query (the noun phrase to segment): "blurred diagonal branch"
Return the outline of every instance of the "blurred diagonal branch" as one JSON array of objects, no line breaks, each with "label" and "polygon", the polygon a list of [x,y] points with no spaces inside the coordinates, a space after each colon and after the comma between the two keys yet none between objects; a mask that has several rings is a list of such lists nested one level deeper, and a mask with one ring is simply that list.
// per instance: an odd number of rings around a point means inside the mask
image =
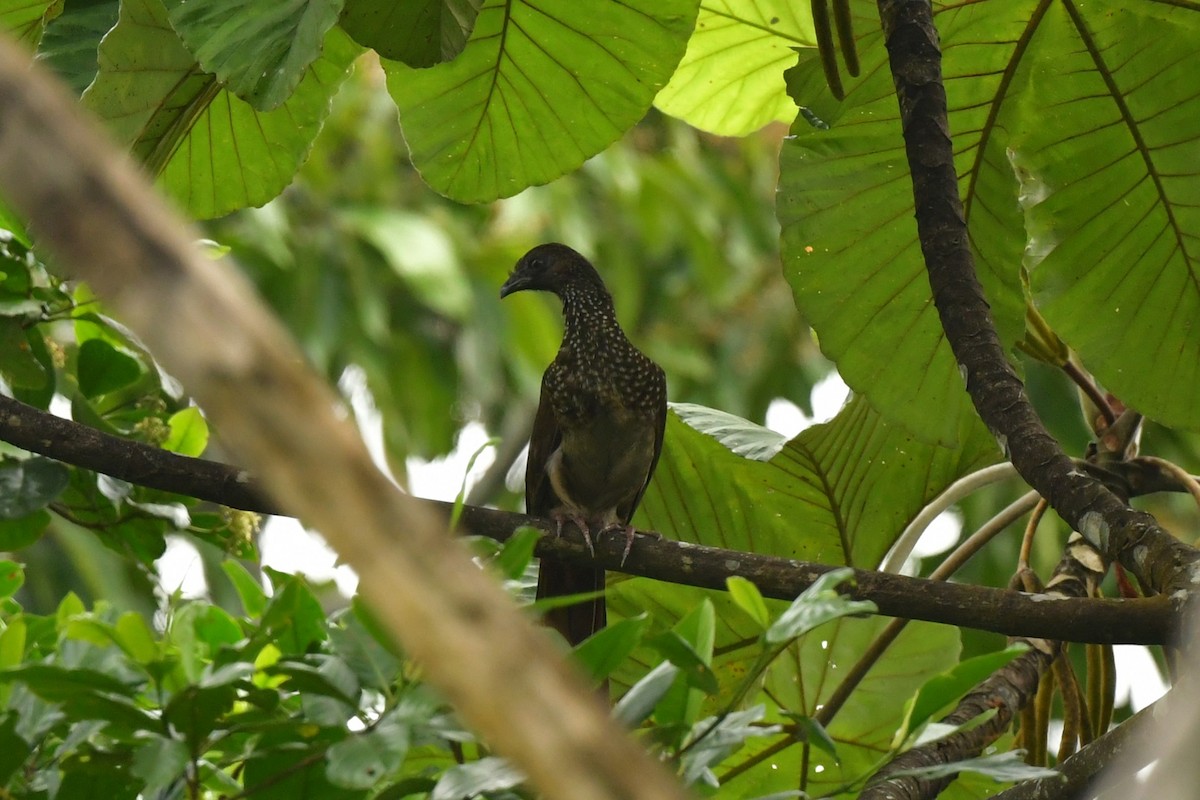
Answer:
[{"label": "blurred diagonal branch", "polygon": [[106,143],[65,92],[6,37],[0,37],[0,189],[47,250],[91,283],[195,395],[240,456],[263,477],[269,494],[323,534],[360,576],[360,591],[374,606],[382,622],[424,666],[429,678],[500,753],[510,758],[547,797],[592,799],[685,797],[675,778],[624,734],[542,633],[534,629],[495,583],[485,576],[430,509],[397,491],[373,465],[353,425],[337,414],[333,392],[307,369],[296,348],[261,305],[242,276],[202,256],[191,242],[196,238],[166,208],[128,158]]}]

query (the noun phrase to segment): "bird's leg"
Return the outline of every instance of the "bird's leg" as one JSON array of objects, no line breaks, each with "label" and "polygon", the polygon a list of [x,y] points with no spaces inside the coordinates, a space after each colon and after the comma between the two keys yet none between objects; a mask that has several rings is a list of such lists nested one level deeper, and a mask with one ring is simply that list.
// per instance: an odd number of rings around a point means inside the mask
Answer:
[{"label": "bird's leg", "polygon": [[583,534],[585,544],[590,554],[595,558],[595,553],[588,523],[579,512],[562,509],[557,509],[551,513],[551,518],[555,523],[555,538],[561,538],[563,526],[568,521],[573,522]]}]

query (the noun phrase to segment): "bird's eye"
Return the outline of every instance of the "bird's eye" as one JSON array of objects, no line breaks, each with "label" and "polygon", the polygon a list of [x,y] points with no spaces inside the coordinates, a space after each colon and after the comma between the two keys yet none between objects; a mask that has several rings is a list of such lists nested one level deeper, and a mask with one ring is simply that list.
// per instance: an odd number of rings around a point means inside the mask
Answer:
[{"label": "bird's eye", "polygon": [[543,263],[541,259],[536,257],[530,260],[529,265],[532,269],[539,270],[543,268]]}]

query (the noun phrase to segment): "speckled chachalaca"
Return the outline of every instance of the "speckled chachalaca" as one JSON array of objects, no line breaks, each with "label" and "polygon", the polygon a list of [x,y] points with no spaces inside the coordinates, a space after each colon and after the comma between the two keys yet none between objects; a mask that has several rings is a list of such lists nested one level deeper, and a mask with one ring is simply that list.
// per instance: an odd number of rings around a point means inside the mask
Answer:
[{"label": "speckled chachalaca", "polygon": [[[611,296],[590,261],[563,244],[540,244],[521,258],[500,292],[501,298],[521,290],[551,291],[563,301],[564,337],[557,355],[544,373],[539,404],[531,435],[526,475],[526,513],[551,519],[560,534],[565,520],[577,524],[591,549],[592,537],[619,530],[626,536],[626,556],[633,541],[632,518],[653,473],[661,451],[667,411],[665,377],[661,368],[631,344],[617,322]],[[546,557],[540,564],[537,598],[561,596],[604,590],[604,569]],[[547,612],[547,621],[574,646],[606,625],[605,599],[600,598]]]}]

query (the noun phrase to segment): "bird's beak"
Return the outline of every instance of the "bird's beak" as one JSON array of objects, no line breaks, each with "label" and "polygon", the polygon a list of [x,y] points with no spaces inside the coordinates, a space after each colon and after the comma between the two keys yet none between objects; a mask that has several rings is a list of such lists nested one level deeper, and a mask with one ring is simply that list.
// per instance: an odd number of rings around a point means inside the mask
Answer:
[{"label": "bird's beak", "polygon": [[529,288],[530,282],[528,277],[519,271],[513,273],[503,285],[500,290],[500,298],[502,299],[515,292]]}]

